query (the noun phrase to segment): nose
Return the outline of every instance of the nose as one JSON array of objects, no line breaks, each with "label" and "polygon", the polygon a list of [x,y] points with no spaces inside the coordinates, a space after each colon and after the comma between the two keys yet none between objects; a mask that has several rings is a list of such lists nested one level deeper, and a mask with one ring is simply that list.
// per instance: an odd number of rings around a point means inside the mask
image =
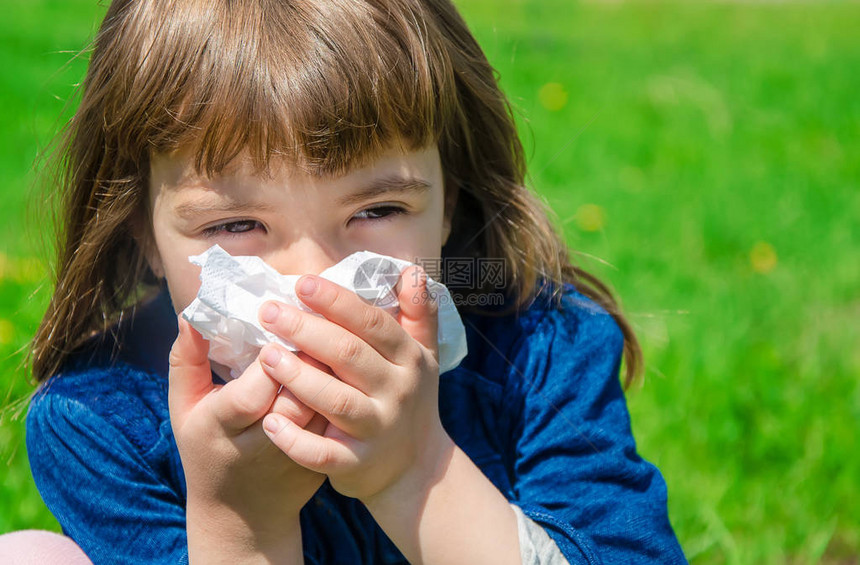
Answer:
[{"label": "nose", "polygon": [[337,246],[324,241],[319,238],[304,237],[287,244],[283,247],[270,252],[266,260],[270,265],[283,275],[297,275],[312,274],[316,275],[339,262],[349,254]]}]

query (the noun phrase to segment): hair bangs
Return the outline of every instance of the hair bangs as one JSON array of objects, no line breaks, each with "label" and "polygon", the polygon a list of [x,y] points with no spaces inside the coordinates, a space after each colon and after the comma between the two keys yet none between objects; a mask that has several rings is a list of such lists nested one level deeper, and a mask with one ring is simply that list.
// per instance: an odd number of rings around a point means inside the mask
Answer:
[{"label": "hair bangs", "polygon": [[[151,32],[137,52],[144,53],[128,97],[147,96],[146,104],[130,103],[125,108],[146,108],[143,129],[135,138],[145,142],[149,151],[164,152],[193,149],[198,170],[210,175],[219,173],[238,155],[246,151],[258,172],[267,171],[272,157],[282,158],[317,175],[337,175],[361,165],[395,143],[406,149],[419,149],[440,139],[447,111],[443,102],[453,98],[450,68],[437,34],[420,25],[406,2],[400,12],[348,0],[325,2],[228,2],[208,3],[206,10],[190,10],[196,17],[173,13]],[[138,116],[127,116],[125,132],[142,123]]]}]

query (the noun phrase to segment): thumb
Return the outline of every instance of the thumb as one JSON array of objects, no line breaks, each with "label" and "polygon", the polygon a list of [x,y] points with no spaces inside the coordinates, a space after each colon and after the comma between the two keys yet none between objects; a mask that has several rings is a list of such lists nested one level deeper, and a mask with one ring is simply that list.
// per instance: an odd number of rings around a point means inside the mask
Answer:
[{"label": "thumb", "polygon": [[209,344],[181,315],[178,319],[179,334],[170,352],[169,359],[169,387],[168,398],[171,417],[180,419],[205,395],[213,389],[211,369],[208,358]]},{"label": "thumb", "polygon": [[400,306],[400,324],[414,339],[433,352],[438,361],[438,298],[428,289],[426,272],[420,266],[414,265],[406,268],[401,274],[401,287],[398,293],[398,299]]}]

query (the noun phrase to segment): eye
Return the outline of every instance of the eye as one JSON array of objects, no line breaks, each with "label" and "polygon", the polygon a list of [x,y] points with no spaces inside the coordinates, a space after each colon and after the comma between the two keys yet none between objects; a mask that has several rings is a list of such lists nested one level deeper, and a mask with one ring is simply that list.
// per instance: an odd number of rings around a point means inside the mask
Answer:
[{"label": "eye", "polygon": [[228,236],[237,236],[254,231],[258,229],[265,231],[265,227],[261,222],[254,220],[238,220],[215,225],[204,229],[202,233],[207,237],[213,237],[222,234]]},{"label": "eye", "polygon": [[398,206],[386,205],[367,209],[360,212],[353,217],[353,219],[374,221],[375,220],[387,220],[399,215],[409,213],[403,208]]}]

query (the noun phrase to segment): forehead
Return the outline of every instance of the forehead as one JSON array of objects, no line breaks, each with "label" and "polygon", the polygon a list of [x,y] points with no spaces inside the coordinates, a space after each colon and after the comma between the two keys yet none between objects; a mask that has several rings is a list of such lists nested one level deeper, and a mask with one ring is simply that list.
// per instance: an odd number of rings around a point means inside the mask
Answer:
[{"label": "forehead", "polygon": [[151,194],[167,190],[175,190],[187,187],[204,187],[216,189],[220,187],[265,186],[297,186],[328,187],[340,193],[374,184],[379,192],[383,192],[387,181],[393,188],[404,187],[404,181],[413,181],[411,188],[444,188],[439,152],[434,144],[418,150],[410,150],[397,146],[391,146],[363,164],[338,175],[322,175],[310,172],[287,159],[275,159],[263,171],[255,166],[251,157],[246,152],[230,162],[217,174],[207,174],[196,167],[193,153],[189,151],[179,151],[171,153],[154,153],[150,159],[149,189]]}]

